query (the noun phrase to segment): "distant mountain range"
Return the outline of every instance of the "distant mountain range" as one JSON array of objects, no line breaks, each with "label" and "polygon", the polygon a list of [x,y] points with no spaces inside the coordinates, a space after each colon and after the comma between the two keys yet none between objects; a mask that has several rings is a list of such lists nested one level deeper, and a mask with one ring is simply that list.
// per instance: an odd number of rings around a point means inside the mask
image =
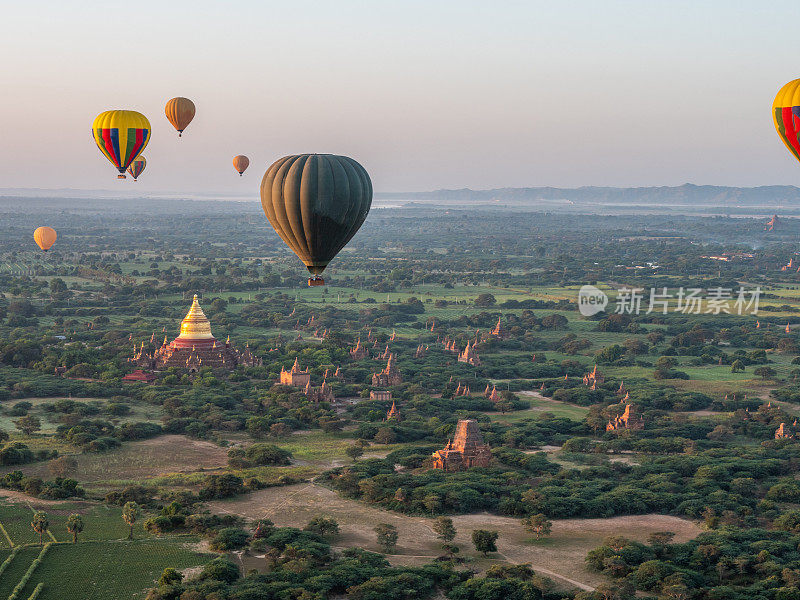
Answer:
[{"label": "distant mountain range", "polygon": [[692,205],[761,205],[800,204],[800,188],[793,186],[764,186],[748,188],[687,184],[678,186],[622,188],[593,186],[574,188],[536,187],[528,188],[502,188],[487,190],[457,189],[445,189],[427,192],[399,193],[376,193],[376,198],[387,200],[484,203],[491,202],[524,203],[529,202],[555,202],[581,204],[626,204],[649,205],[681,204]]},{"label": "distant mountain range", "polygon": [[[768,209],[772,207],[800,210],[800,187],[790,186],[731,187],[687,184],[677,186],[645,187],[628,188],[591,186],[575,188],[537,187],[515,188],[501,188],[485,190],[459,189],[445,189],[423,192],[375,192],[375,199],[380,202],[451,204],[502,204],[517,207],[523,206],[575,210],[581,207],[616,206],[660,208],[692,207],[705,209],[740,207]],[[109,190],[10,188],[0,188],[0,198],[37,198],[58,199],[77,198],[90,199],[137,198],[203,200],[229,200],[258,203],[258,194],[243,195],[222,192],[201,194],[157,191],[143,192],[132,187]]]}]

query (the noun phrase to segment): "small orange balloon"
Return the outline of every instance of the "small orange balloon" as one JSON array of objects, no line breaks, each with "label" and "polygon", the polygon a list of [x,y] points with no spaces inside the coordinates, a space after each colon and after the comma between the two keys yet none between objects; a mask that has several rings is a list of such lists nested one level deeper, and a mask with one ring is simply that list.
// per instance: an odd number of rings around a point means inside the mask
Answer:
[{"label": "small orange balloon", "polygon": [[238,155],[233,158],[233,165],[241,177],[243,173],[248,167],[250,162],[247,156],[242,155]]},{"label": "small orange balloon", "polygon": [[194,104],[189,98],[177,97],[168,101],[165,107],[165,112],[166,116],[170,122],[178,132],[180,138],[184,130],[194,118],[196,109]]},{"label": "small orange balloon", "polygon": [[57,236],[56,231],[52,228],[48,226],[44,226],[36,229],[34,233],[34,239],[38,246],[45,252],[55,243]]}]

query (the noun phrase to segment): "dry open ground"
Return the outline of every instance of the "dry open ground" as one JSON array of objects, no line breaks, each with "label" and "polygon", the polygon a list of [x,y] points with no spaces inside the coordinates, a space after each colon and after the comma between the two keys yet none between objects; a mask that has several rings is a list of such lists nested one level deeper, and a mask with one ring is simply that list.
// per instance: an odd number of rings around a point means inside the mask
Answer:
[{"label": "dry open ground", "polygon": [[[201,440],[193,440],[183,435],[163,435],[151,439],[126,443],[116,451],[96,454],[79,454],[74,456],[78,464],[77,470],[73,475],[82,483],[93,483],[110,480],[135,481],[175,473],[188,473],[204,470],[221,468],[227,466],[227,451],[213,443]],[[51,478],[47,463],[36,463],[24,466],[26,475]]]},{"label": "dry open ground", "polygon": [[[473,529],[490,529],[500,531],[496,559],[517,563],[531,563],[537,572],[552,577],[562,584],[589,589],[603,581],[602,576],[587,570],[584,565],[585,554],[609,535],[622,535],[643,542],[651,532],[673,531],[677,542],[693,539],[701,530],[699,526],[688,520],[662,515],[643,515],[618,517],[607,519],[574,519],[554,521],[552,534],[548,539],[537,541],[523,530],[519,519],[482,513],[452,517],[458,533],[455,543],[460,546],[462,553],[483,567],[488,563],[473,550],[470,538]],[[396,554],[390,558],[394,564],[421,564],[440,554],[440,546],[431,527],[432,519],[395,513],[347,499],[318,484],[307,483],[262,490],[234,500],[218,501],[208,504],[212,512],[238,514],[249,519],[268,518],[280,526],[303,526],[315,515],[333,516],[340,524],[341,534],[334,543],[343,546],[358,546],[378,552],[373,528],[381,522],[395,525],[400,533]]]}]

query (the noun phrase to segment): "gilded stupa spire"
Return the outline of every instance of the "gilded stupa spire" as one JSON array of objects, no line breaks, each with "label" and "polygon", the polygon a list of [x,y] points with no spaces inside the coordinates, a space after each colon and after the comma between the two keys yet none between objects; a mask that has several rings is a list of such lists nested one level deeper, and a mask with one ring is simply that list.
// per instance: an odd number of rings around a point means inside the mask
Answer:
[{"label": "gilded stupa spire", "polygon": [[195,293],[192,304],[186,316],[181,323],[179,339],[203,340],[213,340],[214,338],[211,332],[210,323],[199,304],[197,295]]}]

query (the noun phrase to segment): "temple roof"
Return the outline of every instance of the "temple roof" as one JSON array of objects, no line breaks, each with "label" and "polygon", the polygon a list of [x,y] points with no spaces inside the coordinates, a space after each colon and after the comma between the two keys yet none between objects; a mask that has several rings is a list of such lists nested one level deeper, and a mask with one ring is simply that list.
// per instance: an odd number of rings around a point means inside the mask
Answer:
[{"label": "temple roof", "polygon": [[187,340],[215,340],[214,336],[212,335],[210,323],[199,304],[197,295],[194,295],[192,304],[186,316],[181,323],[178,339]]}]

